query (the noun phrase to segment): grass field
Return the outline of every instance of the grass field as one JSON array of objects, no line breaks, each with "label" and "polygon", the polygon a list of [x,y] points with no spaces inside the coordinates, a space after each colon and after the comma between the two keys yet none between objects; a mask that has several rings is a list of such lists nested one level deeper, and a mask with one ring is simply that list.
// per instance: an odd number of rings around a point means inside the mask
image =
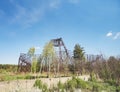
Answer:
[{"label": "grass field", "polygon": [[[49,90],[55,90],[57,91],[53,91],[56,92],[116,92],[116,86],[113,84],[111,84],[107,82],[97,81],[98,80],[94,81],[89,81],[90,76],[88,75],[78,76],[76,77],[78,81],[77,83],[75,78],[74,80],[72,77],[64,77],[64,74],[61,74],[61,77],[55,78],[53,78],[52,74],[50,78],[46,78],[46,73],[44,73],[41,75],[38,73],[14,73],[3,71],[2,73],[1,71],[0,78],[0,86],[1,92],[52,92],[52,91]],[[37,80],[43,81],[41,82],[46,85],[47,89],[46,91],[40,91],[44,88],[40,88],[38,87],[42,84],[36,84],[38,85],[34,87],[34,85],[36,81]],[[65,91],[66,87],[67,88],[72,91]],[[119,86],[117,89],[119,90]],[[62,89],[60,90],[57,89]],[[60,85],[59,83],[60,81]]]}]

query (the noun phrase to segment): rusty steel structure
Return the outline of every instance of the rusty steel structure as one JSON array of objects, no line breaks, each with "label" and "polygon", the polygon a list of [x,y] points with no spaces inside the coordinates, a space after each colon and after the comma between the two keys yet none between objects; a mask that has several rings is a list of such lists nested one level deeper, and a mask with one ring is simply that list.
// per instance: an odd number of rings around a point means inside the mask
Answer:
[{"label": "rusty steel structure", "polygon": [[[55,39],[52,39],[51,42],[52,42],[54,47],[59,49],[58,50],[57,53],[58,51],[57,55],[58,54],[57,69],[58,74],[60,72],[64,72],[65,66],[66,65],[68,65],[69,61],[67,60],[70,60],[70,57],[67,49],[62,39],[63,38],[59,38]],[[58,75],[59,77],[59,74]]]},{"label": "rusty steel structure", "polygon": [[62,49],[60,48],[64,48],[64,50],[66,54],[67,57],[69,57],[69,54],[67,49],[62,39],[63,38],[59,38],[55,39],[52,39],[51,42],[52,42],[54,47],[58,47],[59,49],[59,58],[60,60],[58,61],[62,62],[63,61],[62,54]]},{"label": "rusty steel structure", "polygon": [[31,59],[29,55],[22,53],[21,52],[18,62],[18,72],[30,72],[31,70]]},{"label": "rusty steel structure", "polygon": [[[32,59],[31,56],[30,56],[27,54],[21,53],[18,61],[18,72],[30,72],[31,70]],[[59,50],[58,49],[59,55],[58,54],[59,58],[59,63],[63,63],[64,59],[63,61],[63,55],[64,57],[63,52],[63,48],[64,50],[64,54],[66,54],[66,57],[69,57],[68,51],[62,39],[63,38],[59,38],[50,40],[53,44],[53,46],[58,48]]]}]

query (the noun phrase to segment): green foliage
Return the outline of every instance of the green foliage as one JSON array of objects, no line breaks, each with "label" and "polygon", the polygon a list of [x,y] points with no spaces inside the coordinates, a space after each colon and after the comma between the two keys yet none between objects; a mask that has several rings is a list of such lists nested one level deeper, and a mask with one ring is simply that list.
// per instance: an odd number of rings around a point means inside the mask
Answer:
[{"label": "green foliage", "polygon": [[87,83],[79,78],[76,79],[77,84],[77,88],[82,88],[83,89],[87,88]]},{"label": "green foliage", "polygon": [[95,84],[94,86],[93,84],[92,92],[98,92],[99,90],[99,85]]},{"label": "green foliage", "polygon": [[100,92],[105,89],[104,86],[99,83],[95,82],[92,82],[92,92]]},{"label": "green foliage", "polygon": [[119,91],[118,92],[120,91],[120,87],[119,85],[116,89],[117,91],[115,92]]},{"label": "green foliage", "polygon": [[1,74],[0,77],[0,81],[8,81],[20,79],[26,79],[26,75],[14,75],[14,76],[11,74]]},{"label": "green foliage", "polygon": [[7,64],[0,64],[0,73],[6,73],[10,72],[15,73],[17,70],[18,65],[17,67],[17,65]]},{"label": "green foliage", "polygon": [[31,69],[32,72],[35,73],[37,69],[37,58],[35,57],[33,57]]},{"label": "green foliage", "polygon": [[41,55],[40,55],[37,60],[37,67],[36,72],[41,72],[40,69],[41,67],[42,59]]},{"label": "green foliage", "polygon": [[119,74],[120,70],[120,67],[119,69],[120,65],[120,59],[115,58],[114,56],[110,56],[108,60],[104,61],[98,61],[97,63],[97,67],[96,64],[92,66],[94,67],[92,68],[95,68],[100,78],[105,81],[114,80],[116,81],[119,80],[120,72]]},{"label": "green foliage", "polygon": [[76,78],[74,77],[70,80],[68,80],[65,86],[66,86],[66,88],[74,92],[74,89],[86,89],[87,87],[87,83],[79,78]]},{"label": "green foliage", "polygon": [[47,43],[44,47],[42,54],[43,59],[44,63],[43,61],[45,68],[46,66],[46,69],[48,73],[47,72],[48,76],[47,74],[48,78],[50,75],[51,65],[54,60],[55,56],[55,52],[54,47],[52,43],[53,42],[48,42],[50,43]]},{"label": "green foliage", "polygon": [[92,72],[90,75],[89,81],[96,82],[97,81],[95,77],[95,74]]},{"label": "green foliage", "polygon": [[28,51],[28,55],[31,56],[33,56],[35,52],[35,48],[33,47],[31,47]]},{"label": "green foliage", "polygon": [[28,74],[28,75],[25,76],[25,79],[35,79],[35,77]]},{"label": "green foliage", "polygon": [[[79,73],[80,74],[81,73],[82,74],[84,69],[84,65],[83,67],[84,62],[82,61],[85,61],[85,54],[84,56],[85,53],[83,47],[82,47],[78,44],[76,44],[74,48],[73,54],[74,54],[73,58],[74,56],[73,69],[74,67],[73,72],[74,73]],[[69,68],[70,68],[70,67],[69,66]]]},{"label": "green foliage", "polygon": [[116,85],[116,81],[111,79],[111,80],[104,81],[110,84],[111,86]]},{"label": "green foliage", "polygon": [[120,87],[118,86],[119,87],[111,86],[107,83],[98,82],[88,81],[87,82],[83,80],[82,80],[79,78],[73,77],[72,79],[67,81],[67,82],[63,84],[62,82],[61,84],[61,81],[58,82],[57,87],[58,88],[54,87],[49,89],[49,91],[48,90],[47,86],[45,85],[47,84],[43,84],[41,80],[36,80],[35,85],[34,83],[34,87],[39,87],[37,88],[42,89],[42,92],[54,92],[54,91],[57,92],[75,92],[76,89],[81,89],[82,91],[83,92],[103,92],[101,91],[110,92],[116,92],[116,90],[120,90]]},{"label": "green foliage", "polygon": [[78,44],[76,44],[74,48],[73,54],[74,52],[74,58],[77,59],[84,60],[85,59],[84,55],[85,53],[83,47],[79,47],[81,46]]},{"label": "green foliage", "polygon": [[42,89],[42,81],[40,80],[36,80],[34,84],[34,87],[39,87],[37,88]]},{"label": "green foliage", "polygon": [[77,82],[74,80],[68,80],[66,84],[67,89],[74,90],[77,86]]},{"label": "green foliage", "polygon": [[48,92],[47,84],[43,84],[42,91],[43,92]]},{"label": "green foliage", "polygon": [[64,89],[64,84],[60,83],[62,82],[60,80],[57,85],[59,89]]},{"label": "green foliage", "polygon": [[52,56],[56,55],[55,54],[54,46],[53,46],[52,42],[48,42],[50,43],[47,43],[44,47],[42,55],[45,57]]},{"label": "green foliage", "polygon": [[48,90],[47,85],[42,83],[42,81],[37,79],[34,84],[33,86],[35,87],[39,87],[37,88],[42,89],[42,92],[48,92]]},{"label": "green foliage", "polygon": [[101,91],[105,92],[103,91],[108,92],[117,92],[115,91],[116,89],[115,85],[113,86],[111,86],[111,85],[107,83],[99,82],[88,81],[87,84],[88,89],[92,91],[93,92],[103,92]]}]

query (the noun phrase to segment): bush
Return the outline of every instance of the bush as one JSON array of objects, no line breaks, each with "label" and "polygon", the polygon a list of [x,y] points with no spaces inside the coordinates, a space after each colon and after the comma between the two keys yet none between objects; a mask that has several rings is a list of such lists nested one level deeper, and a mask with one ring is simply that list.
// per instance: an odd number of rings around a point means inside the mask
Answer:
[{"label": "bush", "polygon": [[73,90],[77,87],[77,83],[76,80],[70,80],[68,81],[67,81],[66,85],[67,89],[69,89]]},{"label": "bush", "polygon": [[37,88],[42,89],[42,92],[48,92],[47,84],[43,84],[41,80],[36,80],[33,86],[35,87],[39,87]]},{"label": "bush", "polygon": [[27,75],[26,74],[25,79],[35,79],[37,77],[35,76]]},{"label": "bush", "polygon": [[48,91],[47,86],[47,84],[43,84],[42,88],[42,92],[47,92]]},{"label": "bush", "polygon": [[42,89],[42,81],[40,80],[36,80],[34,84],[34,87],[39,87],[37,88]]},{"label": "bush", "polygon": [[93,92],[99,92],[99,86],[96,82],[93,86],[92,91]]},{"label": "bush", "polygon": [[18,74],[17,79],[24,79],[24,76],[20,75],[19,76]]},{"label": "bush", "polygon": [[112,86],[115,86],[116,85],[116,81],[114,80],[107,80],[106,82]]},{"label": "bush", "polygon": [[82,88],[83,89],[87,88],[87,83],[84,81],[78,78],[76,80],[77,84],[77,88]]},{"label": "bush", "polygon": [[83,89],[87,88],[87,82],[84,81],[79,78],[77,78],[73,77],[72,80],[68,80],[66,84],[66,88],[73,91],[70,92],[74,92],[74,89],[80,89],[78,88]]},{"label": "bush", "polygon": [[64,89],[64,84],[60,83],[62,82],[60,80],[57,85],[58,87],[58,89]]},{"label": "bush", "polygon": [[96,79],[94,73],[91,73],[90,76],[89,81],[96,82]]}]

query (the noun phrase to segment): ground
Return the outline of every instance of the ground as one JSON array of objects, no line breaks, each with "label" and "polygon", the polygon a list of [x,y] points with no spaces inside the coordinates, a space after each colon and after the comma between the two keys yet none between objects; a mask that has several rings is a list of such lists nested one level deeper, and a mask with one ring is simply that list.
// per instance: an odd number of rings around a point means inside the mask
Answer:
[{"label": "ground", "polygon": [[[40,90],[34,87],[33,86],[35,82],[36,79],[31,79],[33,80],[18,80],[10,81],[0,82],[0,92],[42,92]],[[42,82],[43,81],[44,84],[45,82],[48,86],[49,87],[54,86],[52,85],[56,86],[59,81],[59,80],[63,83],[64,83],[68,80],[72,78],[73,77],[61,77],[59,78],[40,78]],[[90,75],[84,75],[82,76],[77,76],[80,78],[86,81],[88,80],[89,76]]]}]

